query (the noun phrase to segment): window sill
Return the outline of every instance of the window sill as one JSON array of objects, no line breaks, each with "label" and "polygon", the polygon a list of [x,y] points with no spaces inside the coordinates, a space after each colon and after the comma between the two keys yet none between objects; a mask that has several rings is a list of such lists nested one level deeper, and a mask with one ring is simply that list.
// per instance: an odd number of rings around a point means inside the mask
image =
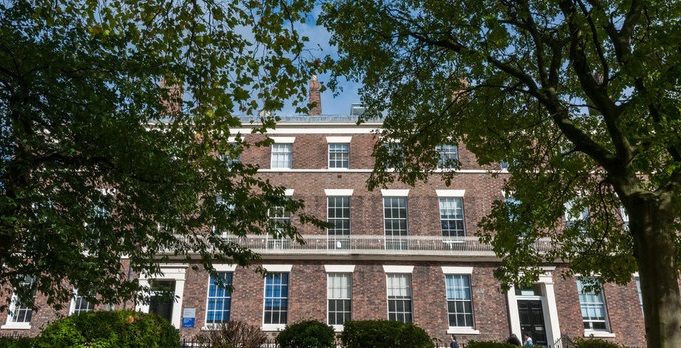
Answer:
[{"label": "window sill", "polygon": [[344,326],[342,325],[329,325],[333,327],[334,331],[338,333],[343,332],[344,328]]},{"label": "window sill", "polygon": [[454,334],[473,335],[479,335],[481,331],[472,328],[458,327],[449,327],[447,331],[447,334]]},{"label": "window sill", "polygon": [[604,331],[584,330],[584,337],[605,338],[615,338],[616,336],[615,334],[610,332]]},{"label": "window sill", "polygon": [[225,323],[208,323],[201,327],[201,331],[211,331],[220,329],[223,324],[227,324],[227,322],[223,322]]},{"label": "window sill", "polygon": [[285,329],[286,325],[287,324],[263,324],[263,325],[261,328],[262,331],[281,331]]},{"label": "window sill", "polygon": [[0,329],[23,330],[27,330],[31,329],[31,324],[29,323],[7,323],[7,324],[0,326]]}]

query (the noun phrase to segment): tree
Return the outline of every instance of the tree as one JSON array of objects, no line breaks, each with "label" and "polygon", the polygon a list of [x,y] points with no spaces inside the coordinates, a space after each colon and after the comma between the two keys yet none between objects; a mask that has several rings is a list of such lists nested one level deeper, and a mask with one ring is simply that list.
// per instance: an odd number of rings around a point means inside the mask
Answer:
[{"label": "tree", "polygon": [[[257,167],[236,161],[245,144],[230,129],[241,125],[235,114],[254,114],[259,110],[279,110],[290,96],[300,109],[307,108],[301,89],[314,67],[304,55],[305,41],[294,29],[293,23],[303,21],[311,5],[306,1],[195,1],[187,2],[149,1],[1,1],[0,5],[0,241],[0,286],[4,292],[15,291],[27,304],[36,290],[47,296],[49,304],[58,308],[69,300],[75,287],[92,302],[113,303],[134,297],[141,290],[130,274],[158,275],[160,261],[194,259],[211,271],[213,262],[228,262],[245,265],[259,258],[252,251],[219,237],[223,230],[237,236],[265,231],[268,207],[276,205],[295,213],[303,207],[301,201],[285,199],[284,190],[256,176]],[[262,115],[263,129],[275,123],[272,117]],[[301,239],[294,227],[285,236]],[[303,213],[298,214],[303,223],[311,220]]]},{"label": "tree", "polygon": [[[505,285],[526,283],[537,277],[542,264],[559,261],[568,263],[570,274],[599,275],[601,282],[629,283],[632,272],[639,271],[645,313],[646,335],[649,347],[681,347],[681,298],[679,294],[679,226],[681,210],[681,153],[679,83],[681,75],[680,2],[595,0],[521,1],[336,1],[326,6],[322,22],[331,32],[341,55],[332,63],[336,76],[347,76],[363,83],[364,118],[385,115],[382,143],[401,138],[401,152],[390,151],[380,144],[374,149],[379,160],[369,185],[376,187],[398,179],[410,183],[427,178],[438,160],[434,147],[444,143],[465,143],[483,165],[507,161],[512,176],[505,184],[505,191],[513,196],[513,203],[496,202],[490,215],[481,222],[480,238],[491,243],[502,261],[497,275]],[[539,238],[549,238],[556,250],[540,254],[531,245]],[[564,215],[586,217],[562,228]],[[400,173],[385,172],[386,164]]]}]

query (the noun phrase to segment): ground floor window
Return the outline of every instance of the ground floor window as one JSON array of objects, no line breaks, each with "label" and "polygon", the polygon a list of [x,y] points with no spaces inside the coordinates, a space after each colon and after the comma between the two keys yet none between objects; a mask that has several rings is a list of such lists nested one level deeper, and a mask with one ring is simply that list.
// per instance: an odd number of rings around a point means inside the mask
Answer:
[{"label": "ground floor window", "polygon": [[413,322],[412,315],[412,299],[411,278],[411,274],[387,274],[387,286],[388,308],[388,319],[409,323]]},{"label": "ground floor window", "polygon": [[445,278],[449,327],[458,327],[473,328],[473,313],[471,295],[470,276],[466,274],[447,274]]},{"label": "ground floor window", "polygon": [[268,273],[265,278],[265,287],[263,320],[264,324],[287,324],[288,304],[288,297],[289,277],[289,273]]},{"label": "ground floor window", "polygon": [[211,324],[228,322],[230,320],[231,306],[231,294],[228,287],[232,285],[233,277],[233,273],[229,272],[218,272],[216,276],[210,276],[207,300],[206,319],[206,323]]}]

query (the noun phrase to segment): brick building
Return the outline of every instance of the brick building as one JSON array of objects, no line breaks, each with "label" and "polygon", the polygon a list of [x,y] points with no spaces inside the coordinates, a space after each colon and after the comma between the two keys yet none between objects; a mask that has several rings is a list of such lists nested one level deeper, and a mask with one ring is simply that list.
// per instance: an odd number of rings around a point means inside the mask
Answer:
[{"label": "brick building", "polygon": [[[310,319],[324,321],[341,331],[344,320],[387,319],[413,322],[433,336],[447,343],[449,334],[456,334],[460,342],[472,340],[505,340],[510,333],[532,332],[535,343],[556,347],[561,337],[600,337],[630,346],[645,346],[643,317],[635,274],[628,286],[605,285],[601,294],[581,293],[578,279],[561,277],[561,264],[547,265],[545,273],[532,288],[503,291],[492,273],[499,263],[489,245],[482,244],[475,235],[479,220],[490,211],[493,201],[503,199],[502,184],[506,174],[501,168],[481,167],[464,145],[441,148],[442,156],[458,158],[462,167],[449,186],[436,176],[414,187],[396,183],[387,189],[367,190],[366,183],[374,163],[371,153],[380,121],[356,125],[357,115],[337,116],[285,116],[268,135],[275,141],[271,147],[249,147],[238,160],[259,165],[261,176],[287,188],[287,195],[305,201],[307,211],[334,224],[334,229],[320,230],[312,226],[300,226],[306,245],[261,235],[235,239],[262,255],[262,266],[270,273],[264,278],[252,268],[236,268],[230,265],[216,265],[219,272],[235,289],[231,294],[215,284],[206,272],[194,270],[184,263],[162,265],[166,276],[151,283],[157,289],[170,291],[177,297],[176,301],[156,301],[150,306],[137,305],[138,310],[155,312],[167,318],[188,338],[216,323],[234,319],[256,325],[273,334],[288,324]],[[59,313],[46,308],[34,313],[14,302],[7,313],[0,314],[0,333],[36,334],[44,324],[59,316],[93,308],[77,296],[67,309]],[[287,224],[291,215],[273,207],[271,218]],[[247,142],[261,141],[265,135],[253,135],[247,127],[240,130]],[[489,170],[500,171],[497,177],[489,176]],[[257,119],[243,118],[244,126]],[[121,306],[132,308],[134,304],[128,303]],[[235,238],[226,232],[225,238]],[[143,285],[151,280],[141,279]]]}]

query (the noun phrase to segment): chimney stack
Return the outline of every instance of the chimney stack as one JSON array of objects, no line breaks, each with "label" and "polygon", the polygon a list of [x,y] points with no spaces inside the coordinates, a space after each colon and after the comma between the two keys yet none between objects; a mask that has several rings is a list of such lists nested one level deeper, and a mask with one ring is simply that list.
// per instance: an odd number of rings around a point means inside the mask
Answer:
[{"label": "chimney stack", "polygon": [[309,102],[312,106],[309,111],[309,116],[317,116],[321,115],[322,108],[321,107],[321,100],[320,85],[317,76],[313,75],[310,81],[309,86]]}]

